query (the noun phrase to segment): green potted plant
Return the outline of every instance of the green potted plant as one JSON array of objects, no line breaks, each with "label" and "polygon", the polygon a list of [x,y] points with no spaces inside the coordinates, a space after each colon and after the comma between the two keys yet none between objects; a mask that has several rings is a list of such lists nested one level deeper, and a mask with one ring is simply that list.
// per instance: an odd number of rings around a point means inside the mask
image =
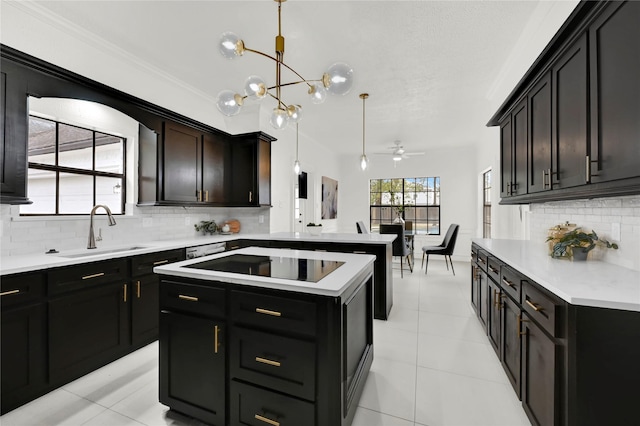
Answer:
[{"label": "green potted plant", "polygon": [[195,224],[194,227],[196,231],[202,231],[203,235],[206,235],[206,233],[213,234],[218,232],[218,227],[215,221],[211,220],[213,221],[202,221],[198,224]]},{"label": "green potted plant", "polygon": [[321,234],[322,230],[322,224],[316,224],[312,222],[311,222],[307,224],[307,231],[311,234],[316,236]]},{"label": "green potted plant", "polygon": [[556,258],[573,258],[573,260],[586,260],[588,253],[598,245],[608,248],[618,249],[617,243],[611,243],[603,239],[599,238],[595,231],[592,230],[590,234],[581,230],[581,227],[574,230],[567,232],[559,238],[553,237],[549,237],[546,241],[553,241],[553,245],[551,253],[551,257]]}]

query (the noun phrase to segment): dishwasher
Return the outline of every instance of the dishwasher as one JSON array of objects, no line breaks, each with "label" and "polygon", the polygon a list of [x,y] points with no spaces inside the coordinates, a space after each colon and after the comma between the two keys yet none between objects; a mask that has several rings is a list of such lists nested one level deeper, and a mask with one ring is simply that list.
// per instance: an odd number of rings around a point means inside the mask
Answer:
[{"label": "dishwasher", "polygon": [[188,247],[186,249],[186,259],[192,259],[206,256],[222,252],[224,252],[226,248],[226,242],[220,242],[218,243],[213,243],[196,246]]}]

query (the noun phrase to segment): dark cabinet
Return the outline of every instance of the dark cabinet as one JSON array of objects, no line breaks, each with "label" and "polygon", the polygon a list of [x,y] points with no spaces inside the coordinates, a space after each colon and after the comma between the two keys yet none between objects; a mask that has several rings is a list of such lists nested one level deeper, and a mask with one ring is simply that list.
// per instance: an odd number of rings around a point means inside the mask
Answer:
[{"label": "dark cabinet", "polygon": [[487,315],[486,319],[487,323],[487,335],[492,346],[499,356],[501,341],[501,301],[502,293],[500,288],[492,279],[488,279],[486,284],[488,302],[487,309]]},{"label": "dark cabinet", "polygon": [[640,78],[640,25],[640,3],[635,1],[610,2],[588,29],[590,54],[591,124],[591,151],[589,176],[592,182],[603,182],[640,176]]},{"label": "dark cabinet", "polygon": [[490,305],[489,304],[490,297],[489,290],[488,277],[486,273],[481,269],[478,275],[479,279],[478,291],[479,297],[479,308],[477,313],[480,320],[484,328],[488,327]]},{"label": "dark cabinet", "polygon": [[519,305],[506,295],[502,298],[501,311],[501,329],[500,333],[501,337],[500,353],[499,355],[504,369],[519,399],[521,398],[521,358],[522,354],[521,335],[521,313]]},{"label": "dark cabinet", "polygon": [[190,413],[201,420],[214,425],[225,425],[226,386],[225,347],[225,327],[223,322],[209,318],[204,318],[167,311],[162,311],[161,316],[160,360],[160,402],[170,406],[177,411]]},{"label": "dark cabinet", "polygon": [[531,90],[528,97],[529,125],[530,140],[528,153],[527,157],[528,161],[528,173],[527,184],[529,193],[544,191],[551,189],[552,166],[552,111],[551,78],[548,72]]},{"label": "dark cabinet", "polygon": [[470,298],[472,306],[477,313],[479,309],[480,272],[479,267],[472,262],[471,269],[472,269],[471,276],[471,289]]},{"label": "dark cabinet", "polygon": [[270,206],[271,202],[271,142],[276,140],[267,134],[259,132],[234,136],[231,140],[229,171],[229,203],[234,206]]},{"label": "dark cabinet", "polygon": [[527,100],[525,97],[513,110],[505,121],[500,124],[501,130],[501,196],[508,197],[524,194],[527,192],[527,151],[528,141],[527,120]]}]

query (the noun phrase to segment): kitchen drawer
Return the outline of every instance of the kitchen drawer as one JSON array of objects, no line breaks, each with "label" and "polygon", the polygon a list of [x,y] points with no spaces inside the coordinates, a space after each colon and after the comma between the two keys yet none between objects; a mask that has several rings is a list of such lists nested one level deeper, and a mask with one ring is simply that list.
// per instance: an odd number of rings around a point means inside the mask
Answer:
[{"label": "kitchen drawer", "polygon": [[225,316],[225,289],[212,286],[205,286],[167,280],[162,280],[160,284],[160,310],[178,311],[198,314],[203,316],[220,318]]},{"label": "kitchen drawer", "polygon": [[231,311],[233,322],[253,326],[271,331],[303,334],[309,336],[316,336],[316,305],[313,303],[289,298],[236,290],[231,292]]},{"label": "kitchen drawer", "polygon": [[272,333],[267,333],[234,326],[232,331],[230,361],[230,375],[239,379],[312,401],[315,400],[315,346],[313,342],[279,336]]},{"label": "kitchen drawer", "polygon": [[521,293],[522,281],[524,277],[506,265],[503,265],[501,269],[501,278],[498,282],[505,292],[511,296],[516,302],[521,303]]},{"label": "kitchen drawer", "polygon": [[147,254],[132,257],[132,277],[135,277],[143,275],[152,274],[154,267],[180,261],[185,259],[185,249],[177,249],[173,250]]},{"label": "kitchen drawer", "polygon": [[560,317],[560,312],[565,302],[563,302],[534,285],[526,280],[522,280],[522,304],[523,308],[529,315],[533,319],[545,330],[554,337],[559,337],[561,328],[559,322]]},{"label": "kitchen drawer", "polygon": [[472,263],[476,263],[478,260],[478,249],[476,245],[474,244],[472,244],[471,253],[471,261]]},{"label": "kitchen drawer", "polygon": [[119,259],[110,261],[96,262],[51,270],[48,274],[49,295],[53,295],[109,283],[118,282],[126,283],[128,276],[128,264],[127,259]]},{"label": "kitchen drawer", "polygon": [[487,272],[488,258],[488,254],[486,251],[482,250],[478,250],[477,257],[477,263],[480,268],[486,272]]},{"label": "kitchen drawer", "polygon": [[232,380],[230,390],[230,421],[231,425],[272,426],[312,426],[316,424],[314,404],[301,400],[252,386]]},{"label": "kitchen drawer", "polygon": [[501,279],[500,271],[503,263],[494,257],[488,257],[487,262],[487,275],[491,278],[497,283],[499,283]]},{"label": "kitchen drawer", "polygon": [[26,274],[19,274],[3,276],[0,279],[0,301],[2,310],[15,306],[39,300],[45,296],[45,290],[46,282],[44,273],[30,273]]}]

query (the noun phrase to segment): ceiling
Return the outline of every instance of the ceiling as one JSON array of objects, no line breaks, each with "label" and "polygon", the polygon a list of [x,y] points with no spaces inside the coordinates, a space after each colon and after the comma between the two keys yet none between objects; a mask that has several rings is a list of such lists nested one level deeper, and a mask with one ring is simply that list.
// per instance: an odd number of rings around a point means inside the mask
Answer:
[{"label": "ceiling", "polygon": [[[307,79],[318,79],[331,63],[342,61],[353,66],[355,78],[352,90],[346,96],[330,96],[322,106],[311,103],[302,84],[284,88],[282,98],[287,103],[300,103],[305,111],[299,131],[342,154],[357,154],[362,149],[362,101],[358,95],[363,92],[371,94],[366,103],[367,152],[384,151],[399,139],[408,151],[424,151],[443,146],[465,146],[476,142],[477,134],[493,113],[488,93],[539,2],[535,1],[332,1],[290,0],[282,4],[282,33],[286,40],[285,62]],[[277,3],[271,0],[249,1],[148,1],[40,1],[39,5],[83,28],[210,97],[213,103],[221,89],[231,89],[241,93],[245,78],[252,74],[260,75],[271,85],[275,80],[275,67],[272,60],[248,53],[236,60],[226,60],[218,53],[217,45],[221,32],[233,31],[243,39],[247,47],[273,54],[277,23]],[[265,98],[260,113],[266,115],[275,105],[274,101]],[[292,81],[295,76],[285,71],[282,82]],[[261,130],[279,137],[277,130],[266,127]]]}]

